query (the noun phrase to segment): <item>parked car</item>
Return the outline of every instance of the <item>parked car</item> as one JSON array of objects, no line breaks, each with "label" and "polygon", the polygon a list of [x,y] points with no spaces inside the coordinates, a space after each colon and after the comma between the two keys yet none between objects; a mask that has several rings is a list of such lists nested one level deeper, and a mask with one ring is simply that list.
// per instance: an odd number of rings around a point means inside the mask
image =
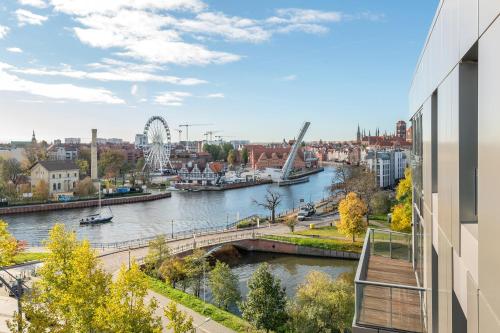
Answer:
[{"label": "parked car", "polygon": [[315,214],[316,212],[315,208],[313,204],[306,204],[305,206],[301,207],[297,216],[298,221],[302,221],[311,216]]}]

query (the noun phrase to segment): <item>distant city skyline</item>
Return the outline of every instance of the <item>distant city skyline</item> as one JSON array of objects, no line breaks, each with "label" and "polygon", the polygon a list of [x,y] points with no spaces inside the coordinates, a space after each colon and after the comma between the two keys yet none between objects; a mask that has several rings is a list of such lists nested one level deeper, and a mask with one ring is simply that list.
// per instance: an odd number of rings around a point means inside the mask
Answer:
[{"label": "distant city skyline", "polygon": [[270,3],[263,0],[247,2],[186,0],[161,1],[144,7],[140,0],[131,5],[129,1],[99,2],[89,6],[87,1],[37,0],[9,0],[0,5],[0,142],[30,139],[34,129],[38,138],[49,141],[77,136],[88,142],[91,128],[97,128],[99,137],[110,138],[117,137],[131,142],[151,115],[160,115],[166,118],[177,141],[175,129],[181,123],[211,123],[215,125],[190,129],[190,139],[202,139],[206,130],[222,130],[221,134],[255,142],[273,142],[295,137],[303,121],[312,121],[305,141],[355,139],[357,124],[393,134],[397,120],[407,120],[407,97],[410,79],[438,1],[421,2],[313,1],[290,0]]}]

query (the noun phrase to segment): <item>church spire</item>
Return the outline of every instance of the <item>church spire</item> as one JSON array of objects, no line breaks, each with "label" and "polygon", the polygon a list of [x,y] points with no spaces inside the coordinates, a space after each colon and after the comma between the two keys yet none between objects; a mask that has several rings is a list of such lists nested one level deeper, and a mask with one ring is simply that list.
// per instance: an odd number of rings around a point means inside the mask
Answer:
[{"label": "church spire", "polygon": [[38,143],[37,142],[34,130],[33,129],[31,142],[34,144]]}]

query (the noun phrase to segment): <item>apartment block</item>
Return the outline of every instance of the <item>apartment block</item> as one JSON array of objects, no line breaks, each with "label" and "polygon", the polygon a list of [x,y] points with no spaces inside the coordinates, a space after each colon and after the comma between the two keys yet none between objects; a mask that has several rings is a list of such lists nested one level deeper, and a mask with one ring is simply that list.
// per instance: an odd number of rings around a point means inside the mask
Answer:
[{"label": "apartment block", "polygon": [[412,127],[413,213],[413,230],[409,241],[404,234],[371,230],[367,235],[356,278],[356,313],[353,324],[353,332],[398,332],[481,333],[500,332],[500,223],[497,209],[500,185],[498,174],[498,153],[500,149],[500,42],[500,0],[442,0],[439,4],[412,81],[409,100]]}]

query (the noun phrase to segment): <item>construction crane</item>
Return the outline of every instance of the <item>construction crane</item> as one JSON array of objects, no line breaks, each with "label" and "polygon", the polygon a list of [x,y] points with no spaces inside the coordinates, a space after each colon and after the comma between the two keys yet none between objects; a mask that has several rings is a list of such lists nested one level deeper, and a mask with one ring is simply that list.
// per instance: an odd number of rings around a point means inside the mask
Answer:
[{"label": "construction crane", "polygon": [[206,141],[208,141],[208,137],[210,137],[210,141],[214,140],[213,139],[213,134],[221,132],[220,130],[216,130],[212,131],[208,131],[204,133],[204,134]]},{"label": "construction crane", "polygon": [[214,124],[180,124],[179,127],[185,127],[186,135],[186,143],[187,147],[186,147],[188,151],[190,150],[189,137],[189,127],[198,126],[210,126]]},{"label": "construction crane", "polygon": [[178,142],[179,140],[179,144],[182,139],[181,134],[182,136],[182,130],[180,129],[173,129],[178,132],[179,137]]}]

